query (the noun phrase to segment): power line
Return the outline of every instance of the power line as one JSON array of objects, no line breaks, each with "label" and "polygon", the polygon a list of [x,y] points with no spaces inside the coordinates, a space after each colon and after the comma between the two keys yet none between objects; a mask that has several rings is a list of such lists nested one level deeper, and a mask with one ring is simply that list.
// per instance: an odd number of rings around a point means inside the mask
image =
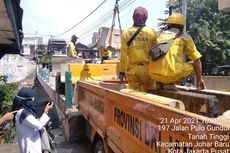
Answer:
[{"label": "power line", "polygon": [[[97,29],[101,26],[108,24],[111,18],[112,20],[113,11],[110,10],[107,12],[100,18],[95,22],[94,23],[89,25],[83,29],[79,31],[81,33],[75,33],[81,38],[85,38],[91,35],[92,35],[92,31],[96,31],[94,30]],[[95,9],[88,15],[78,23],[74,25],[74,26],[67,30],[59,34],[54,35],[48,34],[50,35],[38,35],[41,37],[53,37],[60,36],[68,32],[73,29],[84,21],[92,14],[104,4],[107,0],[104,0],[100,5],[95,8],[97,9]],[[126,8],[131,6],[135,1],[136,0],[125,0],[121,1],[121,2],[119,10],[121,14],[123,11],[121,19],[122,18],[127,15],[130,11],[129,12]],[[127,21],[123,22],[126,23],[126,22]],[[145,1],[144,4],[146,3]],[[126,12],[123,12],[124,11]],[[128,22],[128,19],[127,20]]]},{"label": "power line", "polygon": [[109,21],[109,19],[112,19],[113,13],[113,11],[111,11],[112,9],[108,11],[103,15],[102,16],[101,18],[97,19],[96,23],[95,21],[93,25],[92,24],[87,26],[84,30],[83,28],[83,32],[82,29],[80,35],[79,33],[80,38],[84,37],[83,38],[87,36],[85,35],[91,34],[90,32],[96,29]]},{"label": "power line", "polygon": [[81,23],[91,15],[99,8],[108,0],[105,0],[98,6],[89,14],[79,22],[69,29],[59,34],[55,35],[52,36],[59,36],[64,34],[68,32],[73,29]]},{"label": "power line", "polygon": [[83,32],[80,34],[79,35],[80,38],[85,36],[85,35],[89,33],[93,30],[95,31],[95,29],[96,29],[101,26],[101,25],[105,23],[110,19],[112,18],[112,12],[106,16],[104,16],[104,18],[99,19],[98,22],[97,21],[94,25],[90,25],[85,29],[88,29],[84,31],[86,32]]},{"label": "power line", "polygon": [[[94,29],[94,33],[96,28],[97,29],[101,26],[107,24],[110,20],[111,19],[112,21],[113,11],[110,10],[110,11],[105,14],[100,18],[92,25],[90,25],[84,29],[87,29],[82,31],[82,29],[80,34],[78,34],[80,38],[85,38],[93,34],[91,33]],[[133,3],[134,3],[135,0],[129,0],[127,1],[122,1],[120,5],[120,13]]]},{"label": "power line", "polygon": [[110,9],[109,11],[105,13],[105,14],[100,17],[102,18],[97,19],[97,21],[92,24],[89,25],[82,30],[79,31],[82,33],[78,34],[76,33],[81,39],[83,35],[85,35],[94,29],[95,29],[97,28],[105,22],[112,17],[112,13],[113,13]]}]

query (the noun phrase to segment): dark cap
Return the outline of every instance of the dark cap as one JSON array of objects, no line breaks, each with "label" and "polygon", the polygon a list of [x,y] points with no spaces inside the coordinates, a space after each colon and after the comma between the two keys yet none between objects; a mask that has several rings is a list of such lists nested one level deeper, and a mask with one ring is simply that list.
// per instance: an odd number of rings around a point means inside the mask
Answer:
[{"label": "dark cap", "polygon": [[137,7],[134,11],[133,15],[133,19],[135,24],[141,24],[145,23],[148,17],[148,12],[146,8],[142,7]]}]

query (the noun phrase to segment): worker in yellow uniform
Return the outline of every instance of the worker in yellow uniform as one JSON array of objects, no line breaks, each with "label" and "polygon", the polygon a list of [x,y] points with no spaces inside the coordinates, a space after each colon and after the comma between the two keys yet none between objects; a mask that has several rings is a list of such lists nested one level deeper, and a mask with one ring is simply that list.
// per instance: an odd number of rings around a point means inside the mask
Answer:
[{"label": "worker in yellow uniform", "polygon": [[[175,84],[179,83],[183,81],[190,76],[195,72],[197,81],[196,80],[197,85],[197,89],[206,89],[205,83],[202,78],[202,70],[201,63],[200,59],[202,55],[198,52],[191,36],[186,33],[183,33],[183,29],[185,25],[185,19],[181,13],[176,13],[171,15],[168,19],[166,23],[168,27],[168,29],[160,34],[158,38],[158,43],[164,42],[170,39],[175,38],[174,42],[172,44],[169,48],[166,54],[162,57],[156,60],[150,60],[149,67],[149,72],[150,76],[153,80],[157,82],[157,88],[169,88],[175,89]],[[184,52],[191,61],[189,62],[184,62]],[[182,34],[178,37],[174,37],[180,32]]]},{"label": "worker in yellow uniform", "polygon": [[134,10],[133,17],[134,25],[126,30],[123,34],[122,36],[121,45],[120,62],[119,67],[119,76],[121,84],[126,79],[126,74],[127,76],[128,84],[128,88],[139,91],[146,91],[149,85],[150,78],[148,75],[148,66],[147,68],[149,61],[149,51],[151,47],[155,45],[157,41],[157,36],[155,31],[151,28],[145,27],[145,24],[148,17],[148,13],[146,9],[142,7],[138,7]]},{"label": "worker in yellow uniform", "polygon": [[108,49],[100,48],[99,51],[99,55],[101,60],[101,64],[105,63],[104,62],[104,60],[110,60],[112,54],[110,50]]},{"label": "worker in yellow uniform", "polygon": [[78,36],[77,38],[74,34],[71,38],[71,41],[68,45],[67,49],[67,53],[68,57],[70,57],[79,58],[77,49],[76,44],[76,40],[77,42]]}]

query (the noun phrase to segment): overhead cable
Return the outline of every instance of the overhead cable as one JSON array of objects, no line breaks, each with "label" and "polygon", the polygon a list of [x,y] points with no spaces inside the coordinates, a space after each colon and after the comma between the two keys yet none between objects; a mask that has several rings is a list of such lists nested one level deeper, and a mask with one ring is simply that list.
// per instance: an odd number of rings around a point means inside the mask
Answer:
[{"label": "overhead cable", "polygon": [[[112,20],[113,12],[114,11],[110,11],[106,13],[107,14],[101,15],[103,16],[96,21],[98,22],[94,22],[93,26],[92,24],[85,28],[85,30],[81,30],[81,33],[77,35],[81,38],[85,38],[93,34],[90,32],[94,31],[95,33],[95,29],[97,29],[101,26],[105,25],[106,24],[110,21]],[[120,5],[120,12],[132,4],[135,0],[130,0],[126,1],[122,1]]]},{"label": "overhead cable", "polygon": [[59,34],[55,35],[52,36],[59,36],[64,34],[68,32],[73,29],[81,23],[91,15],[99,8],[108,0],[105,0],[98,6],[89,14],[79,22],[69,29]]},{"label": "overhead cable", "polygon": [[[106,24],[111,20],[109,19],[112,19],[113,12],[110,10],[107,12],[100,18],[95,22],[92,24],[88,25],[88,27],[86,27],[82,30],[80,30],[81,33],[79,34],[78,32],[75,34],[82,38],[88,37],[88,36],[92,34],[91,31],[95,31],[95,29],[99,29],[97,28]],[[71,30],[77,26],[81,23],[88,17],[91,15],[89,15],[86,17],[81,21],[68,30],[62,33],[54,35],[50,34],[38,35],[41,37],[54,37],[62,35],[66,33]],[[126,8],[136,0],[123,0],[122,2],[121,0],[120,8],[120,12],[124,9]],[[105,3],[107,1],[104,1],[94,10],[95,12],[97,8],[98,9],[101,5]]]}]

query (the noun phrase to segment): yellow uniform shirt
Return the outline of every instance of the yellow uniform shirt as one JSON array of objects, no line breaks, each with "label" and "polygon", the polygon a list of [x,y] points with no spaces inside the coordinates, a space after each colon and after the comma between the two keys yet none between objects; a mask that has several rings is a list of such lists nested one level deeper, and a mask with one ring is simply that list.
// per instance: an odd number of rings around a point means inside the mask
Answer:
[{"label": "yellow uniform shirt", "polygon": [[[192,62],[193,61],[197,59],[198,59],[202,56],[197,50],[195,45],[190,35],[186,34],[182,34],[179,38],[177,38],[169,49],[166,55],[159,59],[155,61],[150,60],[149,65],[149,73],[152,79],[158,82],[161,82],[166,84],[171,83],[173,83],[179,81],[180,79],[192,74],[194,70],[193,71],[193,66],[191,62],[189,63],[184,63],[184,52]],[[171,31],[173,30],[169,30],[164,32],[158,37],[158,42],[163,42],[175,37],[175,36],[178,31],[177,30]]]},{"label": "yellow uniform shirt", "polygon": [[103,57],[111,57],[112,54],[110,50],[106,49],[99,49],[99,55],[101,60],[102,58]]},{"label": "yellow uniform shirt", "polygon": [[67,53],[68,57],[73,57],[78,58],[77,51],[77,49],[74,43],[72,42],[70,42],[67,48],[68,52]]},{"label": "yellow uniform shirt", "polygon": [[155,31],[151,28],[144,27],[136,37],[130,45],[128,48],[127,43],[132,36],[138,29],[140,27],[131,27],[123,33],[122,38],[121,46],[120,61],[119,68],[119,72],[127,72],[127,67],[131,67],[140,63],[148,63],[149,61],[149,51],[156,43],[156,38],[157,36]]}]

